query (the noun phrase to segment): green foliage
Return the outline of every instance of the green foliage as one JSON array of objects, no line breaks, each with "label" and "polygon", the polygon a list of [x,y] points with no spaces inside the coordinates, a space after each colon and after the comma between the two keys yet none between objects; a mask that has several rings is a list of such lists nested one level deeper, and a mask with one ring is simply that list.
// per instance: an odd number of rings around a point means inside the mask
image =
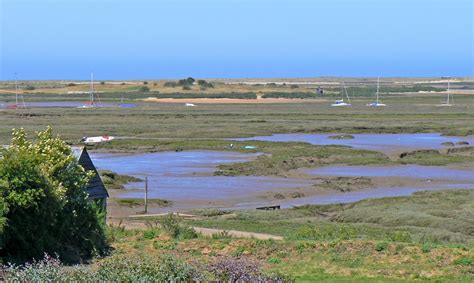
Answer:
[{"label": "green foliage", "polygon": [[102,180],[107,189],[124,189],[124,185],[131,182],[140,182],[143,180],[132,176],[125,175],[121,175],[111,171],[107,170],[99,170],[99,173]]},{"label": "green foliage", "polygon": [[214,88],[214,85],[211,83],[204,80],[201,80],[201,79],[197,81],[198,85],[204,88]]},{"label": "green foliage", "polygon": [[194,84],[195,80],[195,79],[191,77],[187,77],[189,78],[179,80],[178,83],[179,86],[190,86]]},{"label": "green foliage", "polygon": [[[117,203],[120,205],[131,207],[144,206],[144,199],[116,199]],[[156,205],[162,207],[167,207],[171,206],[172,202],[167,200],[157,199],[148,199],[148,205]]]},{"label": "green foliage", "polygon": [[383,241],[376,243],[375,250],[379,252],[386,250],[388,247],[388,242],[384,241]]},{"label": "green foliage", "polygon": [[264,98],[297,98],[301,99],[312,98],[317,98],[317,96],[315,93],[311,92],[268,92],[270,93],[266,93],[261,97]]},{"label": "green foliage", "polygon": [[269,257],[271,258],[268,258],[267,262],[271,264],[277,264],[281,263],[281,259],[279,258],[273,257]]},{"label": "green foliage", "polygon": [[152,228],[150,229],[148,229],[143,232],[143,238],[146,239],[152,239],[156,237],[160,234],[159,230]]},{"label": "green foliage", "polygon": [[27,90],[35,90],[36,88],[35,87],[31,85],[28,85],[24,88]]},{"label": "green foliage", "polygon": [[473,266],[474,264],[474,257],[470,257],[464,256],[459,258],[454,261],[454,264],[466,266]]},{"label": "green foliage", "polygon": [[176,238],[183,239],[190,239],[197,238],[197,233],[190,227],[182,225],[180,225],[178,218],[171,213],[169,213],[169,214],[162,218],[160,222],[161,225],[166,232],[173,238],[178,239]]},{"label": "green foliage", "polygon": [[8,149],[3,150],[0,162],[0,192],[8,208],[6,215],[7,226],[3,230],[3,248],[0,254],[6,259],[19,262],[42,257],[45,252],[49,254],[58,254],[63,261],[70,262],[86,259],[97,253],[103,254],[107,247],[104,234],[104,225],[101,213],[88,198],[85,188],[93,173],[87,172],[78,164],[69,146],[61,139],[52,137],[52,129],[48,127],[45,131],[39,132],[35,144],[28,140],[24,130],[14,130],[11,144]]},{"label": "green foliage", "polygon": [[140,86],[138,90],[140,92],[146,92],[146,93],[150,91],[150,88],[144,85],[142,86]]},{"label": "green foliage", "polygon": [[336,239],[341,240],[346,240],[355,238],[357,234],[357,230],[353,227],[348,225],[337,225],[339,226],[331,225],[321,225],[311,226],[307,225],[300,227],[292,237],[293,238],[305,240],[332,240]]}]

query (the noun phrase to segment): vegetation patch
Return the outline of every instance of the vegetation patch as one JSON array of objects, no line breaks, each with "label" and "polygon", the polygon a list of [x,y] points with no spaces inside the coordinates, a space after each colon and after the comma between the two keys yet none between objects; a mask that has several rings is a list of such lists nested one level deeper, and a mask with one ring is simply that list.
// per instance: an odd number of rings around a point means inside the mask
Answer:
[{"label": "vegetation patch", "polygon": [[342,192],[348,192],[373,187],[373,183],[371,179],[367,177],[334,177],[332,178],[324,178],[320,184],[316,184],[315,186],[329,189],[336,190]]},{"label": "vegetation patch", "polygon": [[215,175],[235,176],[240,175],[273,175],[286,176],[287,172],[297,168],[322,166],[336,163],[354,165],[381,164],[391,163],[388,157],[381,153],[377,152],[362,150],[358,150],[343,146],[323,146],[311,145],[306,143],[290,142],[285,143],[255,142],[251,143],[266,154],[258,156],[255,160],[247,162],[222,165],[218,167],[219,171]]},{"label": "vegetation patch", "polygon": [[103,182],[107,189],[117,190],[121,190],[125,188],[124,185],[131,182],[142,182],[143,180],[139,178],[131,176],[118,174],[109,170],[99,170],[99,174]]},{"label": "vegetation patch", "polygon": [[404,153],[400,154],[400,162],[403,164],[410,164],[441,166],[450,164],[455,163],[461,163],[470,162],[474,161],[474,147],[464,147],[460,148],[450,148],[445,152],[441,152],[437,150],[418,150]]},{"label": "vegetation patch", "polygon": [[[128,198],[122,198],[114,200],[120,205],[130,207],[144,206],[144,199]],[[172,202],[168,200],[158,199],[148,199],[147,201],[148,205],[152,205],[162,207],[168,207],[172,205]]]}]

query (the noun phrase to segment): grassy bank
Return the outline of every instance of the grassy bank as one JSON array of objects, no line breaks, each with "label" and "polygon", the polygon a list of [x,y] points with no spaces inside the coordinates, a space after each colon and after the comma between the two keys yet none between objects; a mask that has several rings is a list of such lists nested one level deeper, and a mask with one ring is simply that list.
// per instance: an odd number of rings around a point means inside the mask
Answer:
[{"label": "grassy bank", "polygon": [[348,204],[322,205],[309,205],[277,211],[238,211],[230,214],[226,213],[209,217],[203,220],[197,220],[188,223],[197,226],[267,233],[283,236],[288,239],[303,240],[353,240],[357,239],[395,241],[411,243],[473,243],[474,239],[474,190],[451,190],[453,191],[418,192],[411,196],[376,199],[370,199]]},{"label": "grassy bank", "polygon": [[[243,274],[257,271],[261,274],[280,274],[280,278],[294,279],[298,282],[388,282],[424,281],[435,282],[470,282],[473,278],[472,267],[474,263],[474,233],[473,210],[474,190],[452,190],[454,191],[420,192],[412,196],[360,201],[353,204],[308,206],[277,211],[245,211],[225,212],[205,210],[194,211],[202,216],[200,220],[179,220],[168,216],[154,220],[148,217],[147,228],[142,230],[130,230],[121,225],[109,227],[108,236],[115,251],[109,256],[82,267],[66,268],[62,271],[77,272],[83,278],[129,278],[146,275],[153,270],[162,270],[155,275],[178,274],[190,278],[197,274],[209,279],[238,270]],[[197,226],[270,233],[285,236],[284,241],[231,238],[226,232],[217,233],[208,238],[197,234],[190,229],[190,225]],[[175,270],[180,273],[166,273]]]}]

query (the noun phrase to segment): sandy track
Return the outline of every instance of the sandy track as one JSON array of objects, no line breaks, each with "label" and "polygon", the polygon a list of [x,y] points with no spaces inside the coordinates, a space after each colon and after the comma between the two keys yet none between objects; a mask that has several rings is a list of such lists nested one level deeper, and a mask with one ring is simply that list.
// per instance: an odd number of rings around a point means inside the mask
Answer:
[{"label": "sandy track", "polygon": [[193,227],[193,229],[197,232],[202,234],[206,236],[211,236],[215,234],[223,233],[224,232],[233,237],[240,238],[253,238],[261,240],[270,240],[268,239],[277,240],[283,240],[283,237],[269,234],[260,233],[248,232],[233,230],[212,229],[212,228]]},{"label": "sandy track", "polygon": [[[283,240],[284,238],[280,236],[262,233],[247,232],[243,231],[218,229],[198,227],[192,227],[195,231],[202,234],[202,235],[210,237],[215,234],[225,234],[232,237],[237,238],[252,238],[262,240],[270,240],[268,239],[277,240]],[[108,221],[109,224],[119,225],[123,226],[128,229],[146,229],[147,227],[146,223],[142,222],[138,222],[127,221],[121,222],[117,220]]]}]

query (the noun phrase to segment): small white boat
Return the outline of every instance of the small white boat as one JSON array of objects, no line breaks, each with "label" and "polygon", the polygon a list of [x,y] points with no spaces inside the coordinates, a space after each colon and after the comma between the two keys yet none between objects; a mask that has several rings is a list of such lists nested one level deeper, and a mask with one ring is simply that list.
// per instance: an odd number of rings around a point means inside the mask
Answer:
[{"label": "small white boat", "polygon": [[[341,92],[342,98],[343,99],[336,100],[335,103],[331,104],[332,107],[338,107],[351,106],[350,101],[350,99],[346,88],[343,81],[343,87]],[[347,104],[344,100],[344,94],[345,94],[348,102]]]},{"label": "small white boat", "polygon": [[385,104],[380,102],[379,99],[379,78],[378,76],[377,83],[376,100],[377,101],[368,104],[365,106],[374,107],[384,107],[388,105]]},{"label": "small white boat", "polygon": [[83,104],[83,105],[76,107],[79,108],[84,109],[89,108],[93,108],[97,107],[97,105],[94,101],[94,85],[93,78],[93,74],[91,71],[90,87],[89,98],[89,102]]},{"label": "small white boat", "polygon": [[190,103],[185,103],[185,106],[188,107],[194,107],[197,105]]},{"label": "small white boat", "polygon": [[100,136],[90,137],[84,136],[80,141],[87,145],[93,145],[106,142],[109,142],[115,139],[113,136]]},{"label": "small white boat", "polygon": [[331,104],[332,107],[338,107],[347,106],[351,106],[351,104],[343,102],[345,101],[343,100],[336,100],[334,104]]}]

